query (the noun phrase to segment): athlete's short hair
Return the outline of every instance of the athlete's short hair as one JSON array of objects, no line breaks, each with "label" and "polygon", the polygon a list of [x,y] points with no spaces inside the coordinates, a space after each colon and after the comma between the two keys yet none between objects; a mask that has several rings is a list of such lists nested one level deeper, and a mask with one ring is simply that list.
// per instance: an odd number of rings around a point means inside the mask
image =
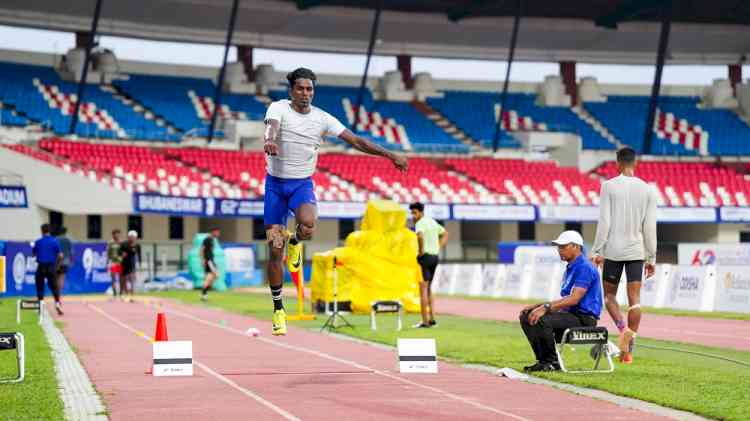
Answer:
[{"label": "athlete's short hair", "polygon": [[420,202],[417,202],[410,204],[409,209],[412,210],[417,210],[422,213],[424,212],[424,204],[423,204]]},{"label": "athlete's short hair", "polygon": [[617,162],[623,164],[627,165],[631,165],[635,163],[636,159],[636,154],[635,150],[629,147],[621,148],[617,153]]},{"label": "athlete's short hair", "polygon": [[286,78],[289,83],[289,88],[294,87],[297,79],[309,79],[315,83],[317,79],[316,75],[312,70],[305,68],[298,68],[293,71],[287,74]]}]

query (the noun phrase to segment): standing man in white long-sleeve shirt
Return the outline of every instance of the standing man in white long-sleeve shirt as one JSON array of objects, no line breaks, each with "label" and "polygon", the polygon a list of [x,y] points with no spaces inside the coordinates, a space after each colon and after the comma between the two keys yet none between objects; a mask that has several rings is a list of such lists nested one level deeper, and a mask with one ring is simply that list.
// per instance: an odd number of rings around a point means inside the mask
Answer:
[{"label": "standing man in white long-sleeve shirt", "polygon": [[[600,213],[592,255],[593,262],[599,266],[603,264],[603,282],[605,297],[605,306],[620,332],[619,344],[621,351],[620,360],[625,363],[632,363],[632,346],[641,321],[640,298],[640,290],[645,268],[645,277],[649,278],[654,274],[657,242],[656,225],[656,200],[655,191],[645,182],[635,176],[636,154],[632,148],[623,148],[617,152],[617,164],[620,175],[603,183],[600,195]],[[616,300],[618,285],[624,269],[627,280],[627,292],[629,305],[626,325]]]}]

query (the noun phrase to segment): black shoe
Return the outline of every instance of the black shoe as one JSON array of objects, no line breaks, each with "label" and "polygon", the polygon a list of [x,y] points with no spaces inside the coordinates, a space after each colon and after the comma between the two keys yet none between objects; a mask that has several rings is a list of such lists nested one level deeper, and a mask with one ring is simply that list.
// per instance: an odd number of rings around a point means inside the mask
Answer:
[{"label": "black shoe", "polygon": [[421,322],[412,326],[414,328],[429,328],[432,326],[429,323],[427,324]]},{"label": "black shoe", "polygon": [[429,325],[432,326],[437,326],[437,322],[433,319],[429,321]]},{"label": "black shoe", "polygon": [[550,363],[537,363],[531,366],[524,367],[524,371],[531,372],[543,372],[556,371],[560,370],[559,365]]},{"label": "black shoe", "polygon": [[524,366],[523,369],[525,371],[530,371],[541,363],[537,362],[536,362],[533,364],[528,366]]}]

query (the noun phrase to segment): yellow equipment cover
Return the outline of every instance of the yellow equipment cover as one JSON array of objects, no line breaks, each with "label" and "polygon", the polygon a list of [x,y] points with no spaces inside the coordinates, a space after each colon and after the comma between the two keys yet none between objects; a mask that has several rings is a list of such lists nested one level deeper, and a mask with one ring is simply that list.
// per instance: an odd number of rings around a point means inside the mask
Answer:
[{"label": "yellow equipment cover", "polygon": [[337,258],[337,289],[338,301],[351,301],[352,311],[356,313],[370,313],[370,302],[380,300],[400,300],[407,312],[420,312],[418,281],[421,277],[421,270],[416,260],[418,246],[416,233],[406,228],[407,213],[397,202],[381,200],[369,201],[361,226],[361,231],[355,231],[348,236],[343,247],[314,255],[311,282],[311,297],[314,302],[321,300],[327,302],[333,301],[333,257]]}]

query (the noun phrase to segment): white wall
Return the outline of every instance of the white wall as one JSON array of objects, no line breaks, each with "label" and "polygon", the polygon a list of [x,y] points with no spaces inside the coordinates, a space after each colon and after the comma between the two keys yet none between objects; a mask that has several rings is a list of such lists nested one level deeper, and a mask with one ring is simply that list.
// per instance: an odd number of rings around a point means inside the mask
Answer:
[{"label": "white wall", "polygon": [[550,224],[546,224],[536,223],[536,235],[535,237],[537,241],[551,241],[558,237],[560,233],[565,230],[565,225],[561,223]]},{"label": "white wall", "polygon": [[59,168],[4,148],[0,148],[0,167],[10,172],[21,175],[26,186],[33,189],[34,194],[32,199],[38,206],[68,214],[120,214],[132,211],[132,194],[117,190],[105,184],[92,181],[84,177],[66,172]]},{"label": "white wall", "polygon": [[717,242],[722,243],[739,243],[740,239],[740,232],[746,229],[746,225],[740,224],[719,224],[718,227],[717,238]]}]

